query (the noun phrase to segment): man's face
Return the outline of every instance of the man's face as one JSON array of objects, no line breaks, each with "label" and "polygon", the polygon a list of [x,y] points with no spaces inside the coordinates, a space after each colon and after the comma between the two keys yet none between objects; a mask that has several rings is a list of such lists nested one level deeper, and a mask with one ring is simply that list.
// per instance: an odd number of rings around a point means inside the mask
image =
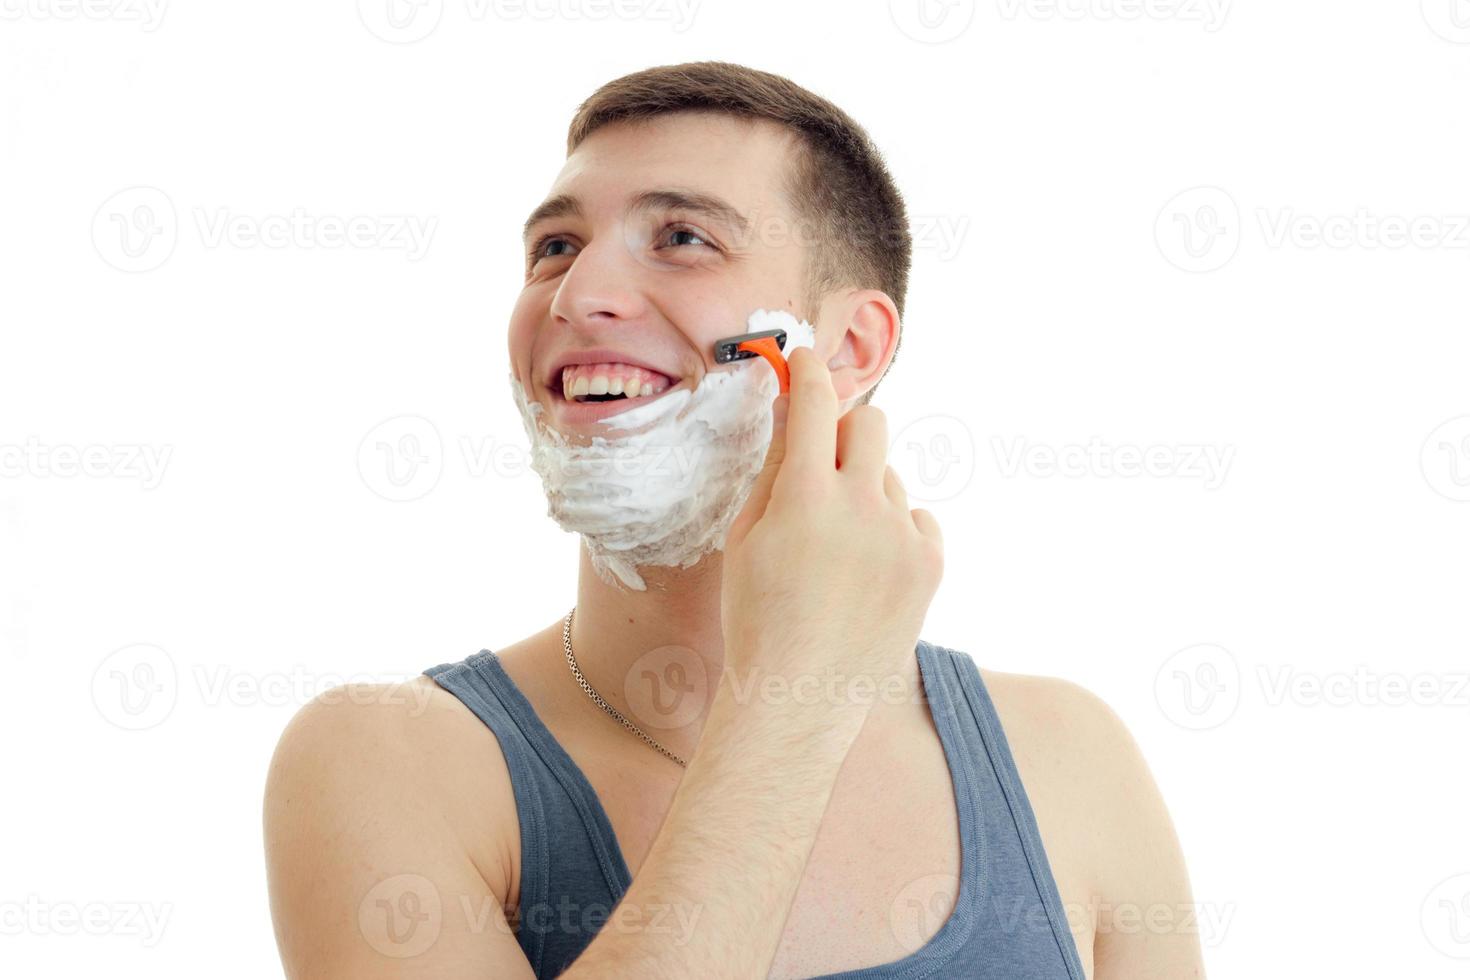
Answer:
[{"label": "man's face", "polygon": [[[791,153],[785,131],[772,124],[703,113],[678,113],[633,123],[614,123],[595,132],[570,156],[526,231],[527,279],[510,321],[509,348],[512,371],[530,400],[546,407],[548,423],[567,434],[600,432],[597,420],[645,403],[675,388],[695,388],[714,365],[713,343],[746,330],[747,315],[759,308],[788,310],[800,318],[808,248],[821,248],[797,218],[784,191]],[[637,386],[638,398],[577,402],[579,381],[597,392],[599,373],[626,392]],[[617,362],[648,369],[648,373],[593,366]],[[817,323],[818,354],[831,355],[823,344],[824,332]]]}]

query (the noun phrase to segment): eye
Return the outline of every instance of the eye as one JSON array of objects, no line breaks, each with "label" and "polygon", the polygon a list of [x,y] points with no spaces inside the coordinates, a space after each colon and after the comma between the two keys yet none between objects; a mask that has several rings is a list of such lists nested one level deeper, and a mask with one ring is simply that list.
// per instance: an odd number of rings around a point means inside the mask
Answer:
[{"label": "eye", "polygon": [[[701,245],[711,248],[715,247],[706,237],[703,233],[689,227],[671,226],[665,231],[666,238],[672,239],[671,246],[692,245]],[[684,238],[693,239],[693,241],[679,240]]]},{"label": "eye", "polygon": [[528,258],[532,264],[543,258],[563,257],[569,253],[553,250],[558,246],[569,248],[573,247],[569,241],[557,235],[546,235],[536,240],[528,253]]}]

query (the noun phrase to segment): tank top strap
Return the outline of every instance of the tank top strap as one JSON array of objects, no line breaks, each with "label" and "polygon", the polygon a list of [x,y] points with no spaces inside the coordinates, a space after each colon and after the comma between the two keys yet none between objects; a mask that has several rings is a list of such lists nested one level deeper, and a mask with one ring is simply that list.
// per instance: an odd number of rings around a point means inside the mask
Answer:
[{"label": "tank top strap", "polygon": [[[521,837],[520,901],[515,924],[518,940],[537,975],[556,975],[597,930],[632,881],[615,833],[588,780],[547,728],[491,650],[484,650],[464,660],[430,668],[423,672],[468,707],[495,735],[510,773]],[[569,893],[568,883],[576,883],[575,893]]]},{"label": "tank top strap", "polygon": [[[1033,811],[998,714],[975,661],[966,653],[921,640],[918,654],[933,667],[932,711],[938,723],[940,713],[951,714],[981,775],[978,779],[980,806],[987,841],[984,872],[989,880],[986,924],[1013,947],[1023,938],[1034,944],[1042,933],[1071,980],[1084,980],[1085,973]],[[1016,927],[1019,912],[1035,901],[1045,918],[1042,930],[1028,929],[1026,934]]]}]

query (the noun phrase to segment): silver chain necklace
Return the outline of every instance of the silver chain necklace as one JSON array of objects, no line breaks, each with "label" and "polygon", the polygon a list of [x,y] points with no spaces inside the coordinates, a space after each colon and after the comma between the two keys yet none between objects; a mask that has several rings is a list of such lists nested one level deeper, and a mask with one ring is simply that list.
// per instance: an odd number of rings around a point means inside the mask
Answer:
[{"label": "silver chain necklace", "polygon": [[649,745],[682,767],[686,767],[686,762],[671,752],[638,728],[594,691],[581,672],[574,657],[571,639],[571,626],[576,607],[574,606],[565,619],[563,633],[564,652],[571,670],[578,684],[593,701],[606,712]]}]

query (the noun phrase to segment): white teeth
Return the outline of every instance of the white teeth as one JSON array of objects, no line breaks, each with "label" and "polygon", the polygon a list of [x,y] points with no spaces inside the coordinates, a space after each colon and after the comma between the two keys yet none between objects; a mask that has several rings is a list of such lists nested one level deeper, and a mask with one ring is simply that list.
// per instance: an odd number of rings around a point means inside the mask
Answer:
[{"label": "white teeth", "polygon": [[570,400],[582,399],[588,396],[621,395],[629,399],[652,396],[655,392],[655,387],[653,383],[634,376],[582,375],[572,378],[573,368],[564,368],[562,385],[564,396]]}]

